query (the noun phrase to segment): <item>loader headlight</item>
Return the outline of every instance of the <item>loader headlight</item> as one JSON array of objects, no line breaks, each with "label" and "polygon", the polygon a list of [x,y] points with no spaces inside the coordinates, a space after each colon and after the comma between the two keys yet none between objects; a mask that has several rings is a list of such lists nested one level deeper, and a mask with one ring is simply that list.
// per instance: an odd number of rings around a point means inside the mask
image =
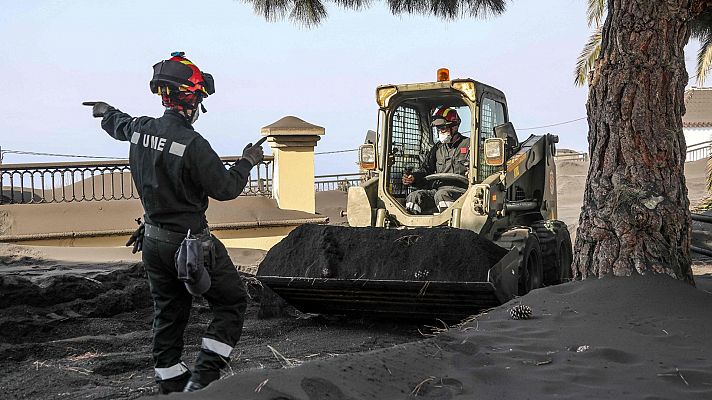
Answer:
[{"label": "loader headlight", "polygon": [[382,108],[386,107],[388,101],[393,95],[397,93],[397,90],[395,86],[385,86],[383,87],[378,87],[376,95],[377,104]]},{"label": "loader headlight", "polygon": [[500,138],[490,138],[485,140],[484,147],[486,162],[487,166],[500,166],[504,164],[504,140]]},{"label": "loader headlight", "polygon": [[364,144],[359,147],[359,165],[361,169],[368,170],[372,170],[376,169],[376,155],[375,146],[372,144]]},{"label": "loader headlight", "polygon": [[455,81],[452,83],[452,87],[466,95],[472,102],[476,101],[475,83],[472,81],[466,80],[468,81]]}]

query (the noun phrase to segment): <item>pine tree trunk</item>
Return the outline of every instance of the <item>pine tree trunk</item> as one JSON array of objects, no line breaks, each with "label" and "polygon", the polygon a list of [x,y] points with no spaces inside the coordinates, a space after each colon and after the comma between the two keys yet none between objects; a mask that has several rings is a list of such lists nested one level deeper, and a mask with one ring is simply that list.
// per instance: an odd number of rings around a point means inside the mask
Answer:
[{"label": "pine tree trunk", "polygon": [[683,49],[690,36],[688,25],[692,5],[690,0],[609,0],[607,18],[603,27],[602,48],[590,85],[587,107],[589,126],[589,152],[591,160],[575,247],[574,276],[578,279],[610,275],[621,276],[655,273],[666,274],[693,284],[690,254],[690,214],[684,172],[686,147],[681,118],[684,113],[683,94],[688,80]]}]

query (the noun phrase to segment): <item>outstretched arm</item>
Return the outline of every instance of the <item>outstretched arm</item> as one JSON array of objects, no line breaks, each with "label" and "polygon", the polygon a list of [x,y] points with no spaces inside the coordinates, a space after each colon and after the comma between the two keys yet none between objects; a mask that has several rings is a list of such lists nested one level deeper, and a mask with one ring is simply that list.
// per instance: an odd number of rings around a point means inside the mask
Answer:
[{"label": "outstretched arm", "polygon": [[122,141],[128,141],[132,138],[133,133],[139,131],[139,127],[146,117],[139,118],[135,118],[130,115],[112,107],[110,107],[103,116],[101,124],[102,128],[111,136],[116,139]]},{"label": "outstretched arm", "polygon": [[133,118],[128,114],[124,113],[104,102],[99,101],[97,102],[82,102],[83,105],[92,107],[92,115],[96,118],[102,118],[101,126],[109,135],[118,140],[125,141],[130,140],[134,132],[138,131],[138,125],[142,122],[140,118]]}]

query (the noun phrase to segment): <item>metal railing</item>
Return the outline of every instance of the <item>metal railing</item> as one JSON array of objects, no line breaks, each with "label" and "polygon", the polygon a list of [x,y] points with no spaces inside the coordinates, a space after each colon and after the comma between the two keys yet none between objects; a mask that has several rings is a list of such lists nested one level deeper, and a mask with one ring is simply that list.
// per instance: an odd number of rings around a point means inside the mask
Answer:
[{"label": "metal railing", "polygon": [[359,186],[367,174],[361,173],[352,173],[350,174],[336,174],[315,176],[315,191],[328,191],[332,190],[347,191],[350,186]]},{"label": "metal railing", "polygon": [[688,146],[686,154],[685,162],[689,162],[696,161],[710,157],[710,148],[712,145],[712,141],[707,141]]},{"label": "metal railing", "polygon": [[[0,204],[30,204],[133,199],[140,198],[132,182],[128,160],[17,164],[0,164]],[[250,196],[271,196],[273,156],[267,156],[263,163],[254,168],[242,195]],[[221,157],[226,167],[234,165],[241,157]]]},{"label": "metal railing", "polygon": [[[0,164],[0,204],[30,204],[135,199],[139,196],[132,182],[128,160],[14,164]],[[264,162],[253,170],[243,195],[250,196],[272,196],[273,156],[266,156]],[[347,173],[315,176],[315,191],[341,190],[346,192],[350,186],[359,186],[368,176],[363,173]],[[694,161],[711,157],[712,140],[688,146],[686,157],[686,162]],[[574,152],[570,153],[560,153],[555,156],[555,161],[588,161],[588,153]],[[226,168],[234,165],[241,157],[221,157]]]},{"label": "metal railing", "polygon": [[576,152],[569,152],[565,153],[557,153],[554,158],[556,162],[567,161],[584,161],[584,162],[588,161],[588,153]]},{"label": "metal railing", "polygon": [[[712,145],[712,141],[707,141],[688,146],[686,154],[685,162],[689,162],[696,161],[710,157]],[[566,153],[557,153],[554,160],[558,162],[563,161],[588,161],[588,153],[578,152],[568,152]]]}]

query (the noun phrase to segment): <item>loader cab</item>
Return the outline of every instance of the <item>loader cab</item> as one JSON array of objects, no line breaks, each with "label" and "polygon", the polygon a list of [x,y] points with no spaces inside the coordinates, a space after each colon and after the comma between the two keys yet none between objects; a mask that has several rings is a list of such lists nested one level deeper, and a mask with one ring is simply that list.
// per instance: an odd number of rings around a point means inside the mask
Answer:
[{"label": "loader cab", "polygon": [[[487,166],[484,160],[484,140],[495,137],[494,127],[508,121],[506,103],[503,94],[497,90],[467,79],[470,90],[457,90],[463,86],[452,85],[456,81],[450,81],[427,84],[415,84],[398,86],[396,92],[389,98],[386,106],[380,109],[379,126],[381,142],[379,169],[385,194],[400,205],[404,214],[409,214],[405,206],[408,195],[416,190],[452,186],[463,193],[474,184],[480,183],[486,178],[497,171],[497,167]],[[404,185],[401,180],[406,170],[423,171],[428,154],[438,142],[438,131],[432,127],[433,116],[441,107],[448,107],[456,110],[461,120],[458,131],[463,136],[469,138],[470,144],[466,157],[459,156],[458,162],[466,167],[463,182],[437,180],[428,182],[424,185]],[[431,210],[423,215],[438,214],[438,210]],[[462,150],[452,149],[453,153]],[[433,174],[440,171],[427,171]],[[453,172],[445,169],[445,173]]]}]

